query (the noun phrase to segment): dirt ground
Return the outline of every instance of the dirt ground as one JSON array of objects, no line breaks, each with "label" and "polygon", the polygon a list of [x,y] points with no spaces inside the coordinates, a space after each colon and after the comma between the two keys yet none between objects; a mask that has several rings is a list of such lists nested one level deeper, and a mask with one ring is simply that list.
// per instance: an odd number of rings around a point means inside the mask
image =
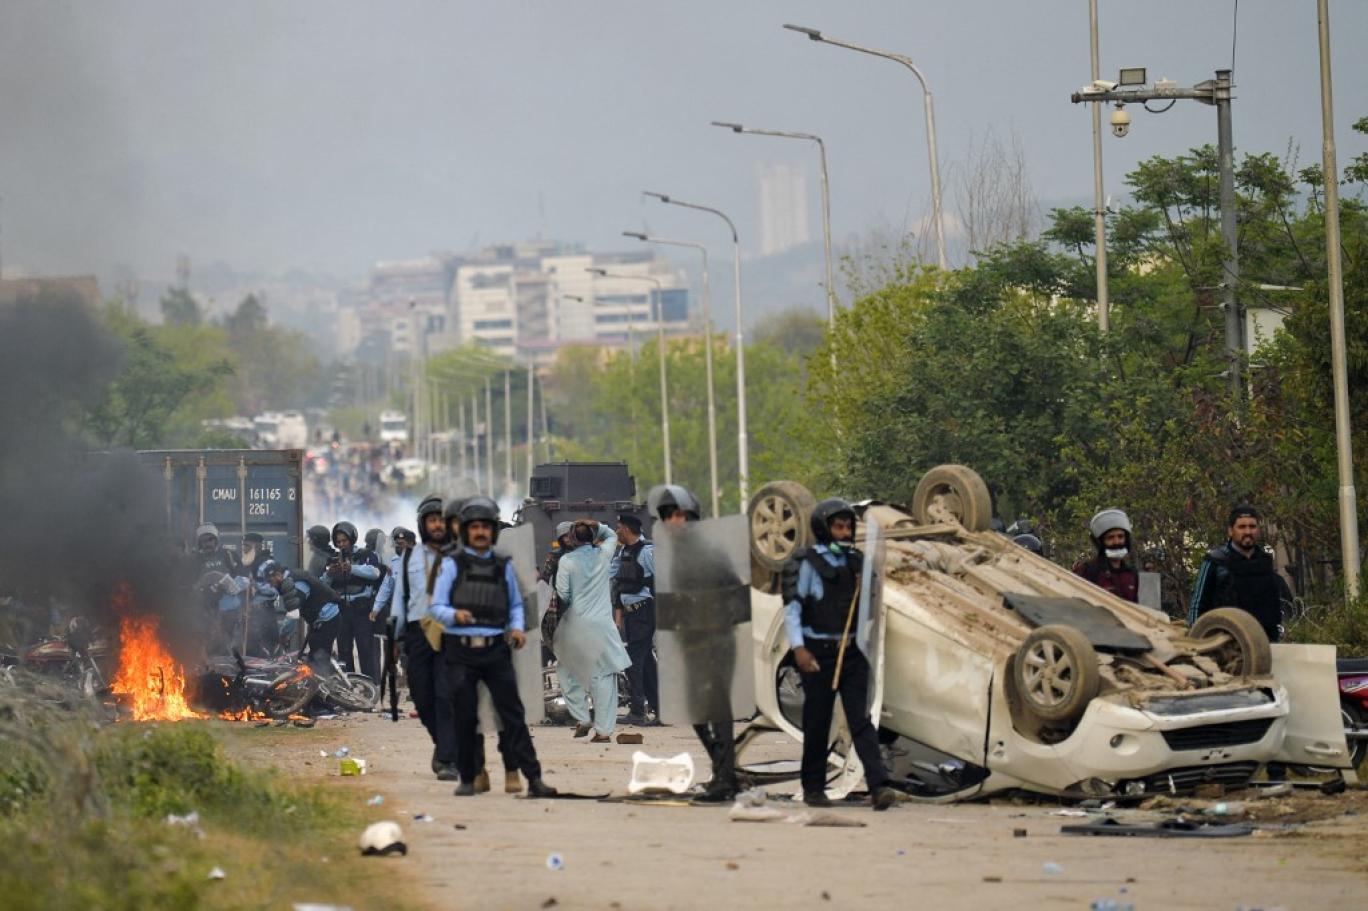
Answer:
[{"label": "dirt ground", "polygon": [[[1083,908],[1104,897],[1134,903],[1137,909],[1362,908],[1368,883],[1368,792],[1262,800],[1249,816],[1266,827],[1250,836],[1220,840],[1097,838],[1062,835],[1060,825],[1081,821],[1049,815],[1057,806],[1009,801],[955,805],[902,804],[883,814],[856,805],[835,811],[865,828],[817,828],[789,824],[731,822],[726,808],[574,800],[534,801],[505,795],[492,741],[493,792],[463,799],[429,773],[430,744],[416,718],[360,715],[321,721],[311,730],[226,724],[230,751],[252,762],[353,793],[359,805],[380,794],[384,804],[367,809],[371,817],[400,821],[410,849],[407,858],[355,859],[375,866],[377,875],[406,878],[433,908],[671,909],[741,907],[831,908],[908,906],[942,909]],[[567,792],[625,794],[634,750],[665,756],[688,750],[704,771],[707,761],[688,727],[644,728],[645,745],[590,745],[561,727],[535,727],[533,733],[548,782]],[[343,746],[369,763],[365,777],[341,777],[333,752]],[[1158,811],[1121,813],[1126,821],[1162,818]],[[547,864],[553,853],[564,862],[558,871]],[[1246,800],[1248,791],[1225,799]]]}]

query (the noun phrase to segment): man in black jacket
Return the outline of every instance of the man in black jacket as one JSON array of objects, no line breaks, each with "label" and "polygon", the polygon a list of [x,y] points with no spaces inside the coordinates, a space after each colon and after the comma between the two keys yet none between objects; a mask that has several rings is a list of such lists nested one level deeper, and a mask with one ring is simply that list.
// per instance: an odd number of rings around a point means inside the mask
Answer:
[{"label": "man in black jacket", "polygon": [[318,667],[324,666],[329,659],[337,629],[340,595],[313,574],[304,570],[290,570],[272,559],[259,566],[259,581],[279,593],[288,611],[298,609],[301,617],[309,626],[305,649],[309,662]]},{"label": "man in black jacket", "polygon": [[1214,608],[1233,606],[1247,611],[1257,619],[1272,642],[1280,641],[1283,603],[1291,601],[1291,594],[1285,581],[1276,571],[1271,554],[1260,545],[1260,515],[1253,506],[1241,505],[1232,509],[1228,519],[1228,538],[1224,545],[1209,550],[1200,567],[1189,608],[1189,624],[1195,623],[1198,616]]}]

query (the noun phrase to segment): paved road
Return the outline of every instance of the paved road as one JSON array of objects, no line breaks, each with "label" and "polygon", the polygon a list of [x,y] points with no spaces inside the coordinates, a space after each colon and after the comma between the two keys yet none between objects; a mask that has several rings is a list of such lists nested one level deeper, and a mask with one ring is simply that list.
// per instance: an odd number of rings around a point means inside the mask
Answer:
[{"label": "paved road", "polygon": [[[945,909],[1085,908],[1098,897],[1125,898],[1141,909],[1361,908],[1368,889],[1368,792],[1289,803],[1265,811],[1271,820],[1331,816],[1290,834],[1257,833],[1254,837],[1205,842],[1063,836],[1049,806],[1009,803],[942,806],[904,804],[884,814],[854,807],[837,811],[867,828],[811,828],[779,823],[733,823],[724,808],[677,807],[579,801],[532,801],[504,795],[495,752],[494,792],[474,798],[457,798],[428,772],[430,748],[418,721],[374,715],[320,721],[314,730],[235,728],[229,747],[241,756],[352,792],[359,804],[378,792],[386,800],[370,814],[402,822],[410,847],[409,857],[367,861],[389,876],[402,870],[419,879],[434,908],[662,909],[915,907]],[[535,728],[533,734],[550,783],[566,791],[624,793],[634,749],[667,756],[687,749],[704,770],[707,762],[687,727],[645,729],[645,746],[595,745],[572,739],[567,728]],[[372,767],[364,778],[339,778],[336,760],[318,755],[345,745]],[[560,854],[565,868],[554,872],[546,865],[550,854]],[[434,816],[434,822],[413,821],[420,812]]]}]

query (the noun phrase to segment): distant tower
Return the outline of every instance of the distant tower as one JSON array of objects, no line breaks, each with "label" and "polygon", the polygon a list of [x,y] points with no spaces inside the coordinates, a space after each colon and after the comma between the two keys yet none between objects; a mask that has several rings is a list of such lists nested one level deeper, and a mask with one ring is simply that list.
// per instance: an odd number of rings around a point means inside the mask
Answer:
[{"label": "distant tower", "polygon": [[809,242],[808,212],[805,168],[796,164],[765,164],[760,167],[759,178],[760,208],[760,255],[772,255]]},{"label": "distant tower", "polygon": [[182,253],[177,255],[176,264],[176,282],[178,287],[184,290],[188,290],[190,281],[191,268],[190,255]]}]

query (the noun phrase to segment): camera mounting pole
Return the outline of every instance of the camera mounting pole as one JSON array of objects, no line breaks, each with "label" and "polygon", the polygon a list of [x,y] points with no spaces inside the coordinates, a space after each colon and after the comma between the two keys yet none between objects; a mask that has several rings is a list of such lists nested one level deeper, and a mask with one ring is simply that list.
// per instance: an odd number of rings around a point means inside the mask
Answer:
[{"label": "camera mounting pole", "polygon": [[1189,88],[1180,88],[1162,81],[1150,86],[1102,89],[1097,83],[1071,95],[1071,103],[1112,102],[1120,105],[1162,101],[1193,100],[1216,107],[1218,123],[1218,157],[1220,181],[1220,202],[1222,235],[1226,250],[1221,287],[1225,330],[1225,349],[1228,362],[1227,375],[1232,393],[1238,401],[1243,397],[1242,356],[1246,349],[1243,308],[1239,304],[1237,294],[1239,271],[1231,109],[1233,83],[1231,69],[1216,70],[1215,80],[1207,80]]}]

